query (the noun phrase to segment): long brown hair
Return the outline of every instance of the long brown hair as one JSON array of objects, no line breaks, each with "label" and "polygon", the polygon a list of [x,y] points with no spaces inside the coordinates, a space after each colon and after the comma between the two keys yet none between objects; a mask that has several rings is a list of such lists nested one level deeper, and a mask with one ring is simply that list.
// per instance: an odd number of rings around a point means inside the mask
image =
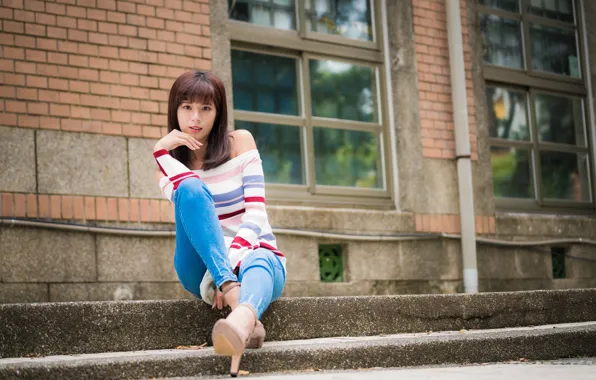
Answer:
[{"label": "long brown hair", "polygon": [[[217,112],[213,127],[209,134],[207,142],[207,150],[201,170],[208,170],[217,167],[230,159],[231,148],[228,136],[228,120],[225,88],[220,78],[208,71],[189,71],[177,78],[170,91],[168,106],[168,133],[175,129],[181,130],[178,122],[177,111],[180,104],[184,101],[199,102],[203,104],[214,103]],[[174,149],[171,154],[175,159],[188,166],[190,163],[190,149],[184,145]]]}]

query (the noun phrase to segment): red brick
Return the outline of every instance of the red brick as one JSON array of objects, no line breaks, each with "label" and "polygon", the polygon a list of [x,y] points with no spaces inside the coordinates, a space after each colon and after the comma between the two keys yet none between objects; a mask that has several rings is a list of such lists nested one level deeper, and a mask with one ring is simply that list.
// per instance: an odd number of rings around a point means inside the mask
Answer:
[{"label": "red brick", "polygon": [[142,132],[142,127],[137,125],[123,125],[122,128],[122,134],[126,136],[142,137],[143,133]]},{"label": "red brick", "polygon": [[104,134],[115,135],[122,135],[122,127],[120,124],[110,123],[103,123],[102,126],[102,130]]},{"label": "red brick", "polygon": [[39,210],[38,216],[41,218],[49,218],[50,216],[50,202],[49,197],[50,196],[41,194],[37,196],[38,200],[38,212]]},{"label": "red brick", "polygon": [[[21,35],[16,35],[15,38],[15,44],[20,47],[23,48],[25,47],[30,48],[35,48],[36,46],[34,37],[32,37]],[[13,58],[9,56],[8,56],[5,58]]]},{"label": "red brick", "polygon": [[[79,43],[78,46],[78,52],[79,54],[88,55],[97,55],[99,50],[97,46],[89,44]],[[89,38],[92,35],[90,34]]]},{"label": "red brick", "polygon": [[140,222],[139,212],[140,214],[139,205],[139,200],[137,199],[129,199],[129,206],[128,204],[129,210],[129,221],[134,222]]},{"label": "red brick", "polygon": [[27,111],[27,103],[23,101],[6,100],[5,103],[5,107],[6,111],[10,112],[21,113],[26,113]]},{"label": "red brick", "polygon": [[73,200],[74,219],[80,220],[84,219],[84,208],[83,197],[81,196],[75,196],[74,195]]},{"label": "red brick", "polygon": [[62,218],[65,219],[72,219],[73,217],[73,200],[72,196],[62,196],[61,199],[61,204]]},{"label": "red brick", "polygon": [[91,118],[94,119],[99,120],[110,121],[111,119],[110,111],[109,110],[101,109],[91,109]]},{"label": "red brick", "polygon": [[40,128],[49,129],[59,130],[60,128],[60,119],[52,117],[40,117],[39,126]]},{"label": "red brick", "polygon": [[55,14],[59,15],[63,15],[66,14],[66,7],[63,5],[46,2],[45,12]]},{"label": "red brick", "polygon": [[99,52],[100,56],[107,58],[115,58],[117,59],[119,57],[118,52],[118,48],[110,47],[106,46],[102,46],[99,48]]},{"label": "red brick", "polygon": [[57,19],[57,25],[64,28],[68,28],[75,29],[77,26],[76,18],[60,16],[58,16]]},{"label": "red brick", "polygon": [[59,27],[54,27],[48,26],[47,29],[47,36],[52,38],[65,39],[67,38],[67,29]]},{"label": "red brick", "polygon": [[17,124],[17,115],[15,114],[4,113],[0,113],[0,125],[7,126],[16,126]]},{"label": "red brick", "polygon": [[37,76],[27,75],[26,80],[26,84],[28,87],[47,88],[48,86],[48,82],[46,77]]},{"label": "red brick", "polygon": [[96,208],[96,220],[107,220],[107,214],[108,216],[107,209],[107,201],[105,197],[97,197],[95,198]]},{"label": "red brick", "polygon": [[128,25],[118,24],[118,33],[122,35],[134,36],[135,38],[137,35],[137,27]]},{"label": "red brick", "polygon": [[124,47],[128,47],[128,37],[115,34],[110,34],[108,37],[108,44],[110,45]]},{"label": "red brick", "polygon": [[56,16],[42,13],[36,13],[35,16],[35,22],[39,24],[47,25],[51,25],[52,26],[56,25]]},{"label": "red brick", "polygon": [[77,94],[70,92],[63,92],[59,94],[59,100],[61,103],[78,104],[80,103],[80,98],[79,94]]},{"label": "red brick", "polygon": [[176,10],[174,14],[174,19],[178,21],[187,22],[193,22],[193,14],[182,10]]},{"label": "red brick", "polygon": [[18,125],[22,127],[31,128],[38,128],[39,126],[39,116],[19,115],[18,116]]},{"label": "red brick", "polygon": [[165,23],[163,19],[151,17],[147,17],[146,21],[148,27],[158,29],[164,29],[165,27]]},{"label": "red brick", "polygon": [[70,114],[70,107],[66,105],[64,105],[50,104],[50,115],[55,116],[63,116],[68,117]]},{"label": "red brick", "polygon": [[2,24],[3,28],[3,32],[16,33],[20,33],[20,34],[24,33],[25,29],[25,24],[21,22],[16,22],[12,21],[4,20]]},{"label": "red brick", "polygon": [[72,106],[71,108],[71,112],[70,116],[73,118],[89,119],[91,116],[91,112],[90,108],[84,107]]},{"label": "red brick", "polygon": [[53,219],[61,219],[61,218],[62,212],[61,214],[62,207],[61,196],[57,195],[51,195],[50,198],[50,217]]},{"label": "red brick", "polygon": [[107,219],[110,220],[118,220],[118,200],[115,198],[107,198]]},{"label": "red brick", "polygon": [[150,205],[148,200],[146,199],[141,199],[139,203],[140,213],[140,222],[149,222],[151,221],[150,216]]},{"label": "red brick", "polygon": [[81,29],[88,31],[97,31],[98,27],[97,25],[97,21],[89,20],[83,20],[79,19],[78,22],[78,28]]},{"label": "red brick", "polygon": [[77,131],[77,132],[82,130],[82,125],[81,120],[67,119],[62,119],[61,122],[61,129],[65,131]]},{"label": "red brick", "polygon": [[66,10],[66,14],[71,17],[86,18],[87,16],[87,9],[82,7],[72,6],[67,6]]},{"label": "red brick", "polygon": [[87,18],[95,20],[103,21],[107,19],[106,12],[105,10],[89,9],[87,9]]},{"label": "red brick", "polygon": [[[108,44],[108,35],[101,33],[88,32],[88,42],[95,44],[104,44],[102,45]],[[97,54],[97,52],[94,53]]]},{"label": "red brick", "polygon": [[31,102],[27,104],[27,111],[29,114],[40,115],[47,115],[48,113],[48,104],[46,103],[31,103]]},{"label": "red brick", "polygon": [[116,1],[114,0],[101,0],[97,5],[98,9],[99,8],[110,10],[116,10]]},{"label": "red brick", "polygon": [[153,138],[157,139],[161,137],[161,129],[158,127],[147,126],[143,126],[142,129],[143,137],[148,138]]},{"label": "red brick", "polygon": [[86,120],[82,120],[81,123],[81,130],[82,132],[95,133],[102,133],[102,122],[98,121]]},{"label": "red brick", "polygon": [[53,78],[49,78],[49,88],[60,90],[68,90],[68,81],[66,80]]},{"label": "red brick", "polygon": [[90,89],[90,85],[88,82],[78,81],[70,81],[69,85],[70,91],[77,92],[88,93]]},{"label": "red brick", "polygon": [[131,24],[136,26],[140,26],[142,27],[146,26],[146,18],[145,16],[141,16],[129,14],[127,14],[126,21],[127,24]]},{"label": "red brick", "polygon": [[148,40],[135,38],[131,37],[130,36],[128,40],[130,48],[142,50],[147,50],[147,41]]},{"label": "red brick", "polygon": [[26,196],[23,194],[14,194],[13,197],[14,216],[17,217],[26,217]]},{"label": "red brick", "polygon": [[1,198],[1,216],[4,217],[12,217],[13,215],[13,194],[9,193],[2,193]]},{"label": "red brick", "polygon": [[2,5],[9,8],[13,8],[22,9],[23,7],[23,0],[4,0]]},{"label": "red brick", "polygon": [[151,29],[140,27],[138,29],[138,37],[147,39],[152,40],[157,38],[157,32],[155,29]]},{"label": "red brick", "polygon": [[95,198],[93,197],[85,197],[84,200],[84,211],[85,219],[88,220],[96,220],[96,211]]},{"label": "red brick", "polygon": [[99,75],[97,70],[87,69],[80,69],[79,72],[79,78],[83,80],[90,81],[98,81],[99,77]]},{"label": "red brick", "polygon": [[107,12],[107,20],[112,23],[126,23],[126,15],[125,13],[115,12]]},{"label": "red brick", "polygon": [[71,40],[85,42],[89,41],[88,40],[88,33],[84,31],[69,29],[68,32],[68,39]]},{"label": "red brick", "polygon": [[34,91],[35,98],[36,96],[37,98],[37,90],[30,90],[23,88],[20,87],[15,89],[15,87],[5,86],[0,85],[0,97],[7,98],[14,98],[16,93],[16,97],[20,99],[27,99],[28,97],[34,95],[29,91]]},{"label": "red brick", "polygon": [[90,88],[90,93],[94,94],[105,95],[109,95],[111,94],[111,90],[110,85],[101,83],[94,83]]},{"label": "red brick", "polygon": [[151,222],[159,222],[160,220],[160,201],[158,200],[150,200],[150,218]]}]

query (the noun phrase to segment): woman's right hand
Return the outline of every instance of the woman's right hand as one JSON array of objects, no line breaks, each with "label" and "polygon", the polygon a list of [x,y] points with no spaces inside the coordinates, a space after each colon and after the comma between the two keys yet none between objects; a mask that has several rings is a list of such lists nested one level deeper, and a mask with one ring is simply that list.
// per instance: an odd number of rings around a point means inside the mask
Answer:
[{"label": "woman's right hand", "polygon": [[180,130],[175,129],[163,137],[156,143],[154,147],[154,151],[157,151],[163,149],[170,151],[178,147],[183,145],[187,147],[192,150],[200,149],[202,144],[200,142],[190,135],[180,131]]}]

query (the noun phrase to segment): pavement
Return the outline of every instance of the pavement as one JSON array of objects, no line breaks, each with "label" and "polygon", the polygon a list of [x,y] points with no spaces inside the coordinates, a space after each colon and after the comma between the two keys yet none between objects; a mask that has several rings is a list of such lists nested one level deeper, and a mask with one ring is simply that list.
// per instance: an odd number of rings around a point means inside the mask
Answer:
[{"label": "pavement", "polygon": [[[439,366],[427,367],[383,369],[379,368],[344,371],[312,371],[297,373],[283,373],[263,375],[245,375],[239,377],[249,379],[278,380],[361,380],[365,379],[378,380],[397,380],[401,379],[414,380],[505,380],[513,379],[528,380],[596,380],[596,357],[588,358],[563,359],[550,361],[493,363],[461,366]],[[190,380],[207,378],[182,377],[184,378],[169,378],[166,380]],[[209,377],[209,379],[216,379],[229,378],[229,376],[221,376],[217,377]]]}]

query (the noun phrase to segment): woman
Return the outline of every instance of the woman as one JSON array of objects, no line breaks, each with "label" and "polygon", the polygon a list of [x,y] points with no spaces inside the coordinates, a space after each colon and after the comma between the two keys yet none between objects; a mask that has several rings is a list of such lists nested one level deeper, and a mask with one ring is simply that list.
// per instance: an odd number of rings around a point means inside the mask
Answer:
[{"label": "woman", "polygon": [[213,329],[212,336],[215,352],[220,355],[232,356],[231,376],[237,375],[241,355],[246,347],[257,348],[261,346],[265,335],[264,329],[258,321],[270,303],[280,296],[285,283],[285,257],[278,249],[265,209],[263,169],[255,142],[250,132],[243,130],[228,132],[225,88],[220,79],[210,72],[193,71],[182,74],[174,83],[170,91],[168,109],[168,128],[170,132],[155,144],[154,155],[161,171],[159,184],[164,196],[174,203],[176,230],[175,270],[184,288],[197,297],[219,309],[229,304],[232,311],[226,319],[219,319]]}]

